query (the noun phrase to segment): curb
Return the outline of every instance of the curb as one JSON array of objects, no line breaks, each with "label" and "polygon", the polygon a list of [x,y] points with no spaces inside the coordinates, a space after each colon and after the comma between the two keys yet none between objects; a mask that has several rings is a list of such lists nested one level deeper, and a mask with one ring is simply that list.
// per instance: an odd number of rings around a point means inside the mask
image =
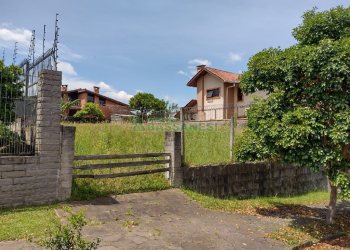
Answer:
[{"label": "curb", "polygon": [[321,243],[327,241],[332,240],[345,236],[347,236],[347,234],[343,232],[341,232],[327,236],[324,237],[317,241],[307,241],[292,247],[291,250],[300,250],[318,243]]}]

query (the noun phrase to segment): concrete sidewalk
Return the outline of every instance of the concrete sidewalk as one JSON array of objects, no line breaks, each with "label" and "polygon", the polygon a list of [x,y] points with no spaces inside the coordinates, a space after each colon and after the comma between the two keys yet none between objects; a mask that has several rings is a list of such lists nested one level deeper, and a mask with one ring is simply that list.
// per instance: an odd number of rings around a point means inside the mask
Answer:
[{"label": "concrete sidewalk", "polygon": [[[180,190],[171,189],[163,191],[131,194],[102,198],[89,202],[75,202],[70,204],[74,210],[84,209],[90,223],[83,229],[83,234],[88,238],[93,239],[98,237],[102,240],[99,249],[208,249],[283,249],[287,246],[282,243],[263,237],[267,233],[273,231],[289,222],[283,219],[240,215],[210,210],[203,208],[183,194]],[[15,242],[0,242],[0,249],[35,249],[35,245],[21,241]],[[58,211],[60,215],[63,211]]]}]

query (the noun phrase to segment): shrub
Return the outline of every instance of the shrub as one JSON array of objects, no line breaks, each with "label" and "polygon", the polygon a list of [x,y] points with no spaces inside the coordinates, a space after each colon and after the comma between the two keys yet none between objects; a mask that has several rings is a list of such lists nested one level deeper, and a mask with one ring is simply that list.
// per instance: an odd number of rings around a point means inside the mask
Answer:
[{"label": "shrub", "polygon": [[84,107],[73,116],[75,119],[83,121],[102,121],[104,118],[104,116],[100,108],[97,104],[91,103],[87,103]]},{"label": "shrub", "polygon": [[46,248],[57,250],[57,249],[62,250],[92,250],[97,249],[101,239],[97,239],[94,241],[89,241],[82,238],[82,232],[81,234],[82,229],[87,223],[83,212],[75,213],[68,211],[70,215],[68,219],[68,223],[66,225],[60,224],[54,232],[50,234],[50,237],[46,240],[44,240],[43,244]]}]

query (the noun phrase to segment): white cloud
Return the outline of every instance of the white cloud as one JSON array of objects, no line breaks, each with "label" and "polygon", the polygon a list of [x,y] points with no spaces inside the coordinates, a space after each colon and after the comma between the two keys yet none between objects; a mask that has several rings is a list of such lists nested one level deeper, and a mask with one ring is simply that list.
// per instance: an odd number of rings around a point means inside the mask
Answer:
[{"label": "white cloud", "polygon": [[[18,28],[14,27],[9,23],[0,23],[0,47],[7,49],[6,53],[8,60],[11,60],[14,49],[15,42],[17,42],[18,53],[19,57],[17,62],[22,59],[27,57],[31,39],[32,31],[28,29],[22,28]],[[74,62],[78,61],[84,57],[75,52],[67,46],[59,42],[59,58],[66,62],[70,61],[74,61]],[[53,41],[47,38],[46,43],[46,48],[49,48],[53,43]],[[41,43],[39,47],[36,48],[36,56],[41,55],[42,51],[41,50]],[[41,37],[36,41],[37,47],[41,41]]]},{"label": "white cloud", "polygon": [[187,69],[186,71],[182,70],[177,71],[177,74],[190,77],[194,76],[197,72],[197,70],[196,66],[203,65],[210,66],[213,64],[208,59],[196,58],[194,59],[192,59],[187,62]]},{"label": "white cloud", "polygon": [[[100,87],[100,93],[107,96],[118,100],[123,102],[127,102],[133,96],[122,90],[116,90],[110,85],[104,82],[96,82],[85,79],[79,76],[71,62],[77,62],[84,57],[75,52],[67,46],[60,43],[59,46],[59,59],[62,59],[58,64],[58,70],[62,71],[63,75],[63,84],[68,84],[69,89],[85,88],[91,90],[96,86]],[[14,43],[18,41],[18,53],[25,56],[28,54],[28,50],[30,43],[32,33],[30,30],[21,28],[13,28],[11,24],[7,23],[0,23],[0,47],[4,47],[10,49],[12,53],[14,47]],[[47,40],[47,44],[52,44],[53,41]]]},{"label": "white cloud", "polygon": [[29,45],[31,38],[32,32],[30,31],[31,30],[18,28],[14,29],[9,29],[5,27],[1,27],[3,28],[0,28],[0,40],[4,42],[5,44],[9,42],[12,43],[17,42],[22,44]]},{"label": "white cloud", "polygon": [[73,76],[77,76],[77,74],[72,64],[67,62],[61,61],[58,64],[58,70],[63,72],[63,74],[71,75]]},{"label": "white cloud", "polygon": [[133,97],[132,95],[122,90],[120,91],[115,90],[113,87],[108,84],[104,82],[99,82],[97,86],[100,87],[100,90],[103,94],[121,101],[124,101],[128,102],[131,97]]},{"label": "white cloud", "polygon": [[211,62],[207,59],[196,58],[191,60],[190,61],[189,59],[188,64],[197,66],[198,65],[202,65],[211,66]]},{"label": "white cloud", "polygon": [[230,52],[229,55],[229,59],[233,62],[237,62],[242,60],[242,55],[237,53]]},{"label": "white cloud", "polygon": [[14,28],[10,29],[11,25],[7,23],[2,23],[0,26],[0,44],[1,52],[4,48],[5,50],[5,62],[6,60],[8,64],[12,59],[14,51],[15,44],[17,41],[17,52],[18,56],[16,61],[17,63],[27,56],[31,38],[31,31],[27,29],[18,28]]},{"label": "white cloud", "polygon": [[120,91],[116,91],[114,90],[110,92],[104,92],[103,94],[112,98],[116,99],[116,100],[128,103],[131,97],[132,98],[133,96],[122,90]]},{"label": "white cloud", "polygon": [[177,74],[185,76],[187,76],[187,73],[185,71],[181,70],[180,69],[177,73]]},{"label": "white cloud", "polygon": [[63,71],[63,82],[64,84],[68,84],[68,88],[69,90],[81,88],[84,89],[93,90],[94,85],[95,86],[100,87],[100,93],[104,95],[122,102],[128,103],[129,99],[133,96],[125,91],[121,90],[117,90],[110,85],[102,81],[98,82],[90,81],[85,79],[78,76],[73,76],[66,74]]}]

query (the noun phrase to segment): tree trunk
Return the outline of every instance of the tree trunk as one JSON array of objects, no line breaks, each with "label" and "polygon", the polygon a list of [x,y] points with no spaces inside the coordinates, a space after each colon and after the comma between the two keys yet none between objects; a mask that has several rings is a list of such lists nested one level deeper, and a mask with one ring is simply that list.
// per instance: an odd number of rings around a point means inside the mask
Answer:
[{"label": "tree trunk", "polygon": [[330,199],[328,207],[327,219],[326,219],[328,224],[332,224],[334,223],[334,219],[336,212],[337,193],[337,187],[333,185],[330,182]]}]

